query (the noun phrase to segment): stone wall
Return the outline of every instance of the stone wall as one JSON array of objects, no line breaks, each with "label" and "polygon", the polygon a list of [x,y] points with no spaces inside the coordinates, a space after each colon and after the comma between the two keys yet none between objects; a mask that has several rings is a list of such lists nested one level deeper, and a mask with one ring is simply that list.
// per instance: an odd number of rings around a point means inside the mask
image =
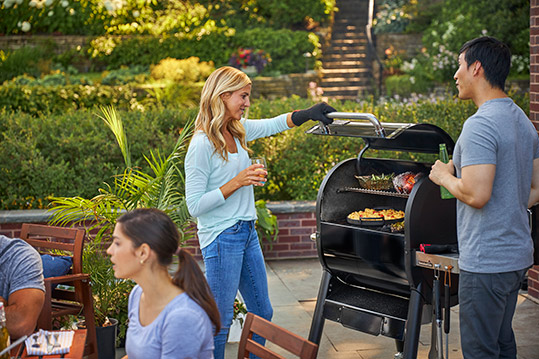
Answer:
[{"label": "stone wall", "polygon": [[320,76],[313,71],[307,73],[289,74],[276,77],[256,77],[252,79],[253,84],[251,97],[256,98],[261,98],[261,97],[272,100],[293,95],[297,95],[301,97],[308,97],[309,82],[320,83]]},{"label": "stone wall", "polygon": [[44,35],[14,35],[12,36],[0,36],[0,49],[5,50],[15,50],[27,46],[35,46],[42,45],[53,42],[56,43],[55,53],[62,53],[69,50],[82,48],[90,41],[91,37],[71,35],[52,36]]},{"label": "stone wall", "polygon": [[421,50],[422,46],[422,34],[420,33],[405,34],[401,33],[385,33],[376,35],[376,48],[378,57],[383,60],[386,56],[385,53],[386,49],[393,47],[397,54],[404,53],[406,54],[405,58],[414,58]]}]

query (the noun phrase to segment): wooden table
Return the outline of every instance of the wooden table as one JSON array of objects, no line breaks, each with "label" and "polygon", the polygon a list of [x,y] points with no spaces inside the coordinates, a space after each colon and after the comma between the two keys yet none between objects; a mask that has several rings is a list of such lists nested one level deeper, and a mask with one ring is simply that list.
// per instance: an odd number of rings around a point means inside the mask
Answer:
[{"label": "wooden table", "polygon": [[63,358],[82,359],[84,354],[84,350],[86,339],[87,333],[86,329],[79,329],[74,331],[74,335],[73,339],[72,344],[68,353],[64,354],[51,355],[37,356],[29,356],[23,343],[21,344],[24,349],[21,358],[34,359],[38,359],[59,358]]}]

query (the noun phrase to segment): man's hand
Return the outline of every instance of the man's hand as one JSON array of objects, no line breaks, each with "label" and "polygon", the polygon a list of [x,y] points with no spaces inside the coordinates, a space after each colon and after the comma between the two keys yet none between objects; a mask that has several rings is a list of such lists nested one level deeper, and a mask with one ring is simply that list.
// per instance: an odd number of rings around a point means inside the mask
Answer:
[{"label": "man's hand", "polygon": [[448,176],[453,177],[455,172],[454,165],[451,159],[447,164],[439,160],[438,159],[432,167],[430,172],[429,177],[435,184],[443,186],[441,182],[445,179],[447,180]]},{"label": "man's hand", "polygon": [[496,170],[496,166],[492,164],[471,165],[463,167],[461,171],[461,179],[454,176],[454,168],[452,160],[446,164],[440,161],[436,161],[432,168],[429,178],[436,184],[444,187],[460,201],[472,207],[479,209],[486,205],[492,195],[492,191]]},{"label": "man's hand", "polygon": [[13,340],[17,339],[22,336],[31,334],[34,330],[36,326],[38,318],[43,306],[45,294],[42,290],[33,288],[24,289],[18,290],[10,294],[6,307],[6,322],[8,331]]}]

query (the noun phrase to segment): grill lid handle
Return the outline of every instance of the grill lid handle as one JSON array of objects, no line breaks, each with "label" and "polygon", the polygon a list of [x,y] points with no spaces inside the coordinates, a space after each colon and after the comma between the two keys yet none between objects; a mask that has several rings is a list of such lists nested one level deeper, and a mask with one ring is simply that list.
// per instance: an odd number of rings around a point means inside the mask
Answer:
[{"label": "grill lid handle", "polygon": [[379,137],[384,138],[386,137],[386,133],[383,127],[380,122],[373,114],[367,113],[343,112],[331,112],[326,114],[327,117],[334,119],[348,119],[367,120],[371,122],[375,128],[375,132]]}]

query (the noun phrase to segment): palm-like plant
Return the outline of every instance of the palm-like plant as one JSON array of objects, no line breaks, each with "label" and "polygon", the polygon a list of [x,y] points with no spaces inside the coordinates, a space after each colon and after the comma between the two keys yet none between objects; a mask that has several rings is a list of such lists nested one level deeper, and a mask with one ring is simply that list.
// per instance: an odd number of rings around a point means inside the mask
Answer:
[{"label": "palm-like plant", "polygon": [[184,185],[185,179],[180,167],[186,151],[187,141],[192,134],[193,122],[191,121],[182,129],[173,150],[168,156],[164,156],[157,150],[144,157],[150,168],[151,173],[147,173],[139,169],[131,167],[131,161],[129,147],[121,119],[113,107],[101,108],[103,116],[98,115],[104,121],[114,134],[124,158],[126,168],[121,174],[114,176],[113,185],[105,184],[105,188],[99,188],[100,194],[90,199],[79,197],[51,197],[51,207],[52,215],[51,224],[59,225],[92,223],[89,229],[100,228],[95,240],[101,240],[104,233],[110,233],[114,226],[119,215],[124,212],[139,208],[157,208],[166,212],[176,224],[182,234],[185,241],[189,234],[186,230],[191,218],[187,209],[184,194]]},{"label": "palm-like plant", "polygon": [[94,307],[97,325],[103,325],[109,315],[119,320],[120,337],[125,333],[127,318],[127,299],[133,283],[129,281],[115,279],[110,260],[104,254],[104,245],[109,239],[117,219],[122,213],[138,208],[158,208],[168,213],[182,234],[183,242],[192,234],[187,229],[191,222],[184,195],[184,176],[180,168],[186,151],[187,142],[192,133],[193,121],[189,121],[181,131],[173,150],[168,156],[164,156],[157,150],[144,157],[150,168],[149,173],[132,167],[128,142],[121,119],[113,107],[100,108],[102,115],[97,115],[104,121],[114,134],[124,158],[125,166],[123,173],[114,176],[112,185],[105,183],[105,187],[99,189],[100,194],[90,199],[79,197],[51,197],[52,224],[62,226],[74,224],[85,226],[88,233],[94,229],[99,229],[91,242],[85,246],[83,270],[90,275],[94,297]]}]

